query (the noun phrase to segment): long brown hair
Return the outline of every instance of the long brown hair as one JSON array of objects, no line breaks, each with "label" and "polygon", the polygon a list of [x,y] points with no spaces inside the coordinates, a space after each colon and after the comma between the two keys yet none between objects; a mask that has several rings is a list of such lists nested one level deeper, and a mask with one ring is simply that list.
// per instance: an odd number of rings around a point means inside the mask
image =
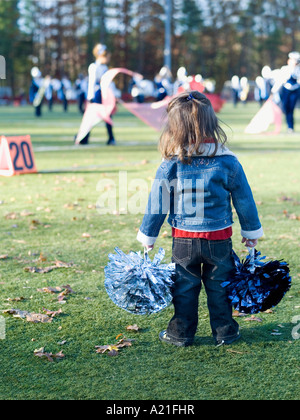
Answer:
[{"label": "long brown hair", "polygon": [[215,148],[211,156],[215,156],[219,144],[224,144],[227,140],[227,136],[219,124],[218,119],[208,98],[203,94],[197,91],[193,91],[180,94],[170,101],[167,110],[168,120],[159,140],[159,149],[162,155],[166,159],[170,159],[176,155],[182,162],[189,163],[193,155],[201,155],[204,151],[203,144],[208,141],[215,144]]}]

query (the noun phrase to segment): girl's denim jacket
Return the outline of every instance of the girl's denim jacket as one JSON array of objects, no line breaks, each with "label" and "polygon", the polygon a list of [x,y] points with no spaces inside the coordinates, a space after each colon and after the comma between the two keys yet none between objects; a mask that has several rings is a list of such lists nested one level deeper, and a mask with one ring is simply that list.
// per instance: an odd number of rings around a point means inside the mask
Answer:
[{"label": "girl's denim jacket", "polygon": [[210,157],[215,145],[205,144],[201,155],[194,155],[189,164],[184,164],[175,157],[170,160],[163,160],[157,171],[141,226],[137,236],[138,241],[146,245],[153,245],[158,237],[160,229],[168,213],[168,223],[173,227],[181,230],[195,232],[208,232],[221,230],[233,225],[232,203],[238,216],[241,227],[241,235],[248,239],[257,239],[263,235],[262,229],[252,192],[243,169],[237,158],[228,148],[219,145],[218,151],[214,157]]}]

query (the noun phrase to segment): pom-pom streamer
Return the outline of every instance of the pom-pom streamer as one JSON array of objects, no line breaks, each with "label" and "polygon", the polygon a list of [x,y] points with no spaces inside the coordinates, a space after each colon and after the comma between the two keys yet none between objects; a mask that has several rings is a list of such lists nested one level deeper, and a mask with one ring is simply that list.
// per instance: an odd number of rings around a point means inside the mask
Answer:
[{"label": "pom-pom streamer", "polygon": [[172,296],[171,292],[173,283],[172,277],[175,272],[175,264],[161,264],[166,252],[161,247],[152,262],[147,252],[142,255],[141,252],[131,252],[127,255],[117,247],[115,249],[116,254],[108,254],[110,261],[104,270],[105,274],[105,287],[109,296],[114,303],[121,308],[131,313],[142,315],[156,313],[167,307],[172,302]]},{"label": "pom-pom streamer", "polygon": [[291,286],[291,277],[289,273],[289,267],[287,262],[277,260],[271,261],[264,261],[266,257],[262,257],[260,252],[253,250],[253,255],[249,254],[244,261],[240,261],[237,255],[233,252],[235,263],[235,269],[226,282],[222,282],[222,286],[226,288],[229,300],[230,300],[234,309],[242,313],[253,314],[267,310],[277,305],[282,299]]}]

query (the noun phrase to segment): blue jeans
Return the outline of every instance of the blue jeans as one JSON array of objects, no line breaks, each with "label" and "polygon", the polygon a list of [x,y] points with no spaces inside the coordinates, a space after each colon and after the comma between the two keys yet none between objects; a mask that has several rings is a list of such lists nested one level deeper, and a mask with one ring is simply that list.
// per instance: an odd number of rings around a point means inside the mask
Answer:
[{"label": "blue jeans", "polygon": [[213,336],[217,343],[223,340],[226,342],[235,338],[238,334],[239,328],[238,324],[232,317],[232,307],[227,297],[226,290],[220,284],[227,280],[229,274],[234,268],[234,261],[232,255],[232,244],[231,239],[216,241],[210,241],[203,239],[173,238],[173,260],[176,264],[176,275],[173,292],[173,301],[175,313],[170,321],[167,329],[167,333],[171,338],[185,342],[191,343],[197,330],[198,320],[198,301],[202,283],[203,281],[207,296],[207,302],[210,318],[210,323]]},{"label": "blue jeans", "polygon": [[289,129],[294,129],[294,112],[296,105],[297,102],[300,96],[300,89],[297,89],[293,91],[288,90],[283,87],[280,94],[282,102],[283,109],[286,117],[286,121]]}]

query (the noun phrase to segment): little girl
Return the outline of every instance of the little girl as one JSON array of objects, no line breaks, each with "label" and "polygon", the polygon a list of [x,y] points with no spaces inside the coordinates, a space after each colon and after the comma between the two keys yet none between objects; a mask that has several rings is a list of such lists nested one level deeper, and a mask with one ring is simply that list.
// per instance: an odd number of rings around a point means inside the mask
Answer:
[{"label": "little girl", "polygon": [[224,144],[228,139],[220,126],[211,104],[205,95],[195,91],[182,93],[170,101],[167,111],[168,121],[160,139],[159,148],[162,154],[163,160],[157,172],[150,194],[147,208],[137,238],[148,250],[153,247],[165,218],[169,214],[168,221],[172,228],[173,243],[172,258],[176,265],[176,275],[173,292],[173,301],[175,312],[166,330],[161,332],[159,336],[160,340],[179,346],[192,345],[198,322],[198,300],[202,281],[206,291],[212,333],[217,345],[229,344],[239,338],[239,326],[232,316],[232,308],[227,298],[226,291],[221,285],[234,267],[232,252],[232,215],[231,200],[236,210],[241,227],[242,242],[253,248],[263,232],[251,190],[242,167],[237,158]]}]

